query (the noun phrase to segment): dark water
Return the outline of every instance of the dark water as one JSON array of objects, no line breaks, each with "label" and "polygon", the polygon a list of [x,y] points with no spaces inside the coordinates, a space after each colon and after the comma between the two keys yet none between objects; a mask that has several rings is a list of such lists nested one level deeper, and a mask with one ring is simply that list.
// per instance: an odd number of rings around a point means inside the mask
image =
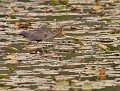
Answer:
[{"label": "dark water", "polygon": [[[120,89],[119,84],[120,86],[120,25],[120,0],[101,0],[95,3],[94,0],[69,0],[69,5],[49,5],[49,0],[45,1],[41,0],[11,0],[9,1],[5,0],[1,0],[0,3],[0,83],[0,91],[19,91],[23,90],[30,91],[40,91],[57,90],[80,91],[119,91]],[[72,23],[75,25],[74,28],[66,27],[64,28],[64,32],[60,35],[53,39],[36,43],[35,41],[30,42],[29,40],[18,35],[21,31],[26,30],[30,30],[41,27],[51,30],[51,28],[55,28],[59,29],[60,24],[61,25],[65,23]],[[15,25],[16,22],[30,22],[32,27],[26,28],[17,28],[17,24]],[[14,6],[14,10],[10,8]],[[17,19],[10,19],[15,17]],[[52,32],[57,32],[55,31],[49,31]],[[25,15],[27,18],[26,20]]]}]

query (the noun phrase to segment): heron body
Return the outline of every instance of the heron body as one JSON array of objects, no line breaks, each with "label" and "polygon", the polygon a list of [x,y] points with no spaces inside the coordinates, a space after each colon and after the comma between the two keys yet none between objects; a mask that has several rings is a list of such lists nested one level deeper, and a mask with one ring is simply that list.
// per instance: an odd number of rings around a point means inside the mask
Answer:
[{"label": "heron body", "polygon": [[21,32],[20,35],[21,35],[28,38],[29,40],[34,41],[40,41],[49,39],[53,38],[57,36],[62,32],[64,27],[66,26],[70,26],[70,24],[66,23],[68,24],[65,24],[60,27],[60,31],[55,34],[52,34],[48,31],[43,29],[31,30],[26,30]]},{"label": "heron body", "polygon": [[40,41],[48,39],[53,35],[48,31],[45,31],[41,29],[38,30],[29,30],[23,31],[19,34],[22,35],[23,35],[23,36],[28,38],[29,40],[34,41]]}]

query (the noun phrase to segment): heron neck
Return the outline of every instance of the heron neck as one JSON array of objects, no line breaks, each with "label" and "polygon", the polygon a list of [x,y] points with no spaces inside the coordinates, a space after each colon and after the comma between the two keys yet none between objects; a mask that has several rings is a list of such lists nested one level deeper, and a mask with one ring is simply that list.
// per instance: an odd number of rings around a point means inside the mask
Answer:
[{"label": "heron neck", "polygon": [[60,27],[60,31],[53,35],[51,38],[54,38],[61,34],[61,32],[62,32],[64,27],[66,26],[70,26],[70,24],[65,24]]}]

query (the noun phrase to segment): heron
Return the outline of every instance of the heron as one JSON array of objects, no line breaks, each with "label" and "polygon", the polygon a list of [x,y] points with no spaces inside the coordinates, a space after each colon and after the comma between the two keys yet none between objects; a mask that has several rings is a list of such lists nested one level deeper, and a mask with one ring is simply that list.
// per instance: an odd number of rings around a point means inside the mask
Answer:
[{"label": "heron", "polygon": [[60,26],[60,30],[56,33],[54,34],[50,33],[47,29],[44,29],[40,28],[42,29],[32,30],[25,30],[20,33],[20,35],[21,35],[28,38],[29,40],[33,41],[37,41],[37,42],[50,39],[54,38],[61,34],[61,32],[62,32],[64,27],[67,26],[71,26],[71,23],[66,23]]}]

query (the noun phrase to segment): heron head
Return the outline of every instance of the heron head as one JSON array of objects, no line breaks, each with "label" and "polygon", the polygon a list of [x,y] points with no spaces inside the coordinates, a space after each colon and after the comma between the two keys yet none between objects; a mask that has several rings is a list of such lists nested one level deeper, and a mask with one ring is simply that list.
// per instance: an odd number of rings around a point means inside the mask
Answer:
[{"label": "heron head", "polygon": [[20,34],[20,35],[27,36],[28,36],[28,31],[22,31]]}]

